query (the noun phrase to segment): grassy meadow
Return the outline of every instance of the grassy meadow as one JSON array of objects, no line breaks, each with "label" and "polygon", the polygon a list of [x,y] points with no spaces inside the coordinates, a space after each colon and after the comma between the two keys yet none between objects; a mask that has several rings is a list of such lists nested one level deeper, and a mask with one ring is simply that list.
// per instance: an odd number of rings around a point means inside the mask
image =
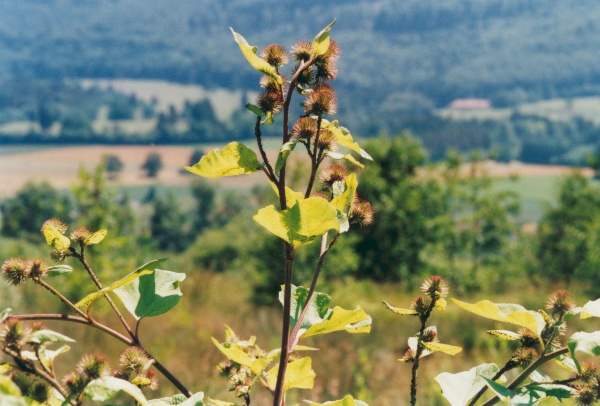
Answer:
[{"label": "grassy meadow", "polygon": [[[236,401],[227,390],[227,380],[219,376],[216,365],[225,359],[211,342],[211,336],[222,342],[224,335],[224,325],[228,325],[242,337],[256,336],[258,345],[267,350],[279,348],[280,308],[249,305],[251,291],[250,276],[242,273],[212,273],[194,267],[188,253],[172,256],[165,269],[186,273],[187,278],[182,284],[183,297],[179,305],[168,314],[144,321],[140,329],[144,344],[187,385],[195,391],[203,390],[213,398]],[[397,362],[407,348],[406,339],[418,331],[417,320],[393,314],[382,305],[382,299],[397,307],[408,307],[413,297],[419,294],[420,279],[407,280],[402,283],[386,284],[346,279],[335,281],[327,291],[333,297],[332,304],[351,309],[360,304],[374,320],[371,334],[336,333],[307,340],[304,344],[321,349],[312,358],[317,377],[314,391],[291,390],[290,404],[306,399],[320,401],[338,399],[348,392],[372,405],[391,406],[406,404],[409,398],[410,366]],[[161,193],[172,192],[184,203],[192,200],[188,187],[191,177],[178,173],[192,153],[193,147],[116,147],[37,148],[0,147],[0,184],[17,179],[12,188],[0,190],[0,197],[7,197],[28,179],[47,180],[57,187],[68,189],[76,174],[71,174],[67,180],[58,178],[55,171],[40,169],[52,162],[76,161],[62,171],[99,162],[103,153],[116,153],[125,163],[124,173],[134,171],[135,176],[121,177],[116,184],[134,200],[141,200],[153,186]],[[419,405],[446,405],[433,378],[440,372],[461,372],[483,362],[507,362],[509,344],[484,333],[490,329],[511,327],[477,318],[450,303],[445,313],[436,313],[430,324],[436,325],[442,342],[462,346],[465,350],[454,357],[437,353],[423,360],[419,375]],[[471,303],[485,298],[501,302],[520,303],[531,309],[543,308],[547,293],[562,287],[545,280],[526,280],[507,269],[486,277],[487,293],[463,291],[449,295]],[[543,205],[552,203],[557,180],[569,169],[530,167],[530,175],[525,171],[515,180],[509,180],[512,169],[505,170],[496,187],[516,191],[523,200],[522,223],[537,222]],[[123,346],[115,340],[101,336],[95,331],[67,324],[47,323],[52,327],[74,338],[79,342],[67,356],[65,365],[72,365],[84,351],[108,353],[111,365],[115,366]],[[0,308],[12,307],[15,313],[49,311],[57,301],[49,294],[33,286],[10,288],[2,281],[0,285]],[[49,262],[47,250],[41,236],[37,242],[18,242],[4,238],[0,238],[0,253],[4,258],[15,255],[42,257]],[[165,167],[156,180],[142,178],[137,168],[149,150],[159,152],[165,159]],[[236,179],[220,184],[229,190],[243,192],[255,184],[255,180],[241,182]],[[252,400],[255,405],[268,404],[269,394],[256,387]],[[172,395],[176,390],[163,380],[157,395]],[[115,326],[114,320],[108,318],[108,309],[99,303],[100,319]],[[571,285],[570,290],[585,297],[585,286]],[[17,172],[7,169],[17,162],[27,163]]]}]

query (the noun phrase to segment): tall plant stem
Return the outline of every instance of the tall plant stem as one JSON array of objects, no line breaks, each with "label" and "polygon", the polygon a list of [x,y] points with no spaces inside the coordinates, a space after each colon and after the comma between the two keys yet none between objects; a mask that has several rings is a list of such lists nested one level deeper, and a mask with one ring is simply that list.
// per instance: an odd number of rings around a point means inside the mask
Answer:
[{"label": "tall plant stem", "polygon": [[289,347],[291,316],[291,290],[293,269],[294,255],[293,247],[288,242],[284,243],[285,261],[284,301],[281,341],[281,352],[276,387],[274,393],[274,399],[273,406],[284,406],[285,402],[283,390],[283,386],[290,354]]},{"label": "tall plant stem", "polygon": [[417,371],[419,367],[420,359],[422,353],[424,348],[423,343],[423,337],[426,325],[427,320],[436,303],[436,299],[432,299],[432,300],[426,313],[421,316],[421,327],[420,327],[416,353],[411,373],[411,406],[416,406],[417,384]]}]

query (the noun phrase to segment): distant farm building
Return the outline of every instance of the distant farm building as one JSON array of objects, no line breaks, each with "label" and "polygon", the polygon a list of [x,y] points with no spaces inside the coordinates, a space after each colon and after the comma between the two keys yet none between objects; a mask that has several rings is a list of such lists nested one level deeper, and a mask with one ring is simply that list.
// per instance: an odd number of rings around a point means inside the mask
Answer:
[{"label": "distant farm building", "polygon": [[467,98],[465,99],[456,99],[450,103],[450,108],[454,109],[471,110],[478,110],[487,109],[491,108],[491,102],[487,99]]}]

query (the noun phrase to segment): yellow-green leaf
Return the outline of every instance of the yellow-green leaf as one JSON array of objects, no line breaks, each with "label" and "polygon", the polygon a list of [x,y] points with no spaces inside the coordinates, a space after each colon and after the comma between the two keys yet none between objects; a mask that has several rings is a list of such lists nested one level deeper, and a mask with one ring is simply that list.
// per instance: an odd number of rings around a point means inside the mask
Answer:
[{"label": "yellow-green leaf", "polygon": [[295,205],[289,209],[281,211],[277,210],[273,205],[260,209],[253,218],[256,222],[275,235],[281,238],[296,247],[313,241],[315,237],[320,236],[333,229],[339,232],[339,226],[336,209],[328,202],[324,199],[317,197],[298,200]]},{"label": "yellow-green leaf", "polygon": [[118,288],[129,284],[136,279],[144,275],[152,273],[155,269],[153,267],[165,261],[167,259],[160,259],[158,260],[150,261],[123,278],[115,282],[109,286],[88,295],[75,304],[76,307],[90,306],[95,300]]},{"label": "yellow-green leaf", "polygon": [[199,162],[192,166],[186,166],[185,169],[197,175],[209,178],[216,178],[226,176],[236,176],[246,174],[250,174],[261,170],[261,165],[254,151],[239,142],[232,142],[220,150],[216,149],[212,150],[208,155],[203,156]]},{"label": "yellow-green leaf", "polygon": [[42,232],[46,240],[47,244],[53,246],[56,250],[65,251],[70,247],[71,243],[69,238],[65,236],[55,227],[51,225],[43,225]]},{"label": "yellow-green leaf", "polygon": [[447,301],[443,298],[440,298],[436,300],[435,305],[436,308],[441,311],[444,311],[447,305]]},{"label": "yellow-green leaf", "polygon": [[333,159],[339,160],[340,159],[344,159],[353,164],[361,168],[364,168],[364,165],[359,162],[350,154],[344,154],[333,151],[328,151],[326,155]]},{"label": "yellow-green leaf", "polygon": [[255,375],[259,375],[265,369],[266,365],[266,359],[263,358],[253,359],[244,351],[234,346],[228,348],[218,342],[215,338],[211,338],[212,341],[223,354],[229,359],[241,365],[248,367]]},{"label": "yellow-green leaf", "polygon": [[384,301],[383,300],[384,305],[390,310],[397,314],[404,315],[418,315],[418,313],[416,310],[410,309],[398,308],[391,306],[388,302]]},{"label": "yellow-green leaf", "polygon": [[211,398],[207,398],[207,406],[237,406],[233,403],[227,402],[213,399]]},{"label": "yellow-green leaf", "polygon": [[422,342],[423,346],[428,350],[432,352],[441,352],[445,354],[452,355],[452,356],[462,351],[461,347],[441,343],[437,342]]},{"label": "yellow-green leaf", "polygon": [[580,317],[581,319],[585,319],[595,317],[600,317],[600,299],[599,299],[592,301],[588,301],[581,309],[580,313]]},{"label": "yellow-green leaf", "polygon": [[359,307],[354,310],[346,310],[340,307],[336,306],[333,310],[331,317],[327,320],[317,324],[312,325],[308,330],[301,334],[301,338],[306,338],[312,336],[330,333],[337,331],[345,330],[351,333],[366,333],[370,332],[372,321],[371,317],[369,316]]},{"label": "yellow-green leaf", "polygon": [[328,51],[330,44],[330,39],[329,32],[332,27],[335,23],[335,18],[331,23],[320,32],[316,36],[313,41],[312,44],[313,55],[316,57],[324,54]]},{"label": "yellow-green leaf", "polygon": [[512,341],[519,340],[521,337],[521,335],[512,331],[504,330],[488,330],[487,333],[505,340]]},{"label": "yellow-green leaf", "polygon": [[474,304],[470,304],[456,299],[452,299],[456,304],[466,310],[483,317],[527,328],[539,336],[545,325],[543,318],[539,313],[527,310],[522,306],[514,304],[496,304],[487,300],[483,300]]},{"label": "yellow-green leaf", "polygon": [[[312,389],[314,385],[314,380],[316,376],[315,372],[312,369],[312,361],[310,357],[306,357],[290,362],[287,367],[286,375],[283,387],[284,392],[292,388],[303,389]],[[267,382],[269,386],[273,388],[276,386],[276,382],[279,366],[277,365],[268,371],[268,378]]]},{"label": "yellow-green leaf", "polygon": [[346,214],[348,213],[352,204],[354,200],[358,183],[356,176],[353,172],[347,176],[345,180],[346,188],[344,192],[338,196],[332,199],[331,204],[334,207],[338,210]]},{"label": "yellow-green leaf", "polygon": [[266,61],[256,55],[257,48],[250,46],[246,40],[243,36],[236,32],[230,27],[232,33],[236,42],[239,46],[243,54],[252,67],[261,72],[273,78],[277,83],[281,84],[283,79],[278,75],[275,67],[271,65]]},{"label": "yellow-green leaf", "polygon": [[306,400],[304,401],[312,406],[368,406],[366,403],[359,400],[355,400],[352,396],[348,395],[343,398],[344,399],[334,401],[330,401],[323,403],[318,403]]},{"label": "yellow-green leaf", "polygon": [[365,151],[360,147],[358,143],[354,141],[352,136],[348,129],[342,126],[339,126],[339,122],[336,120],[329,122],[327,120],[323,120],[322,126],[330,131],[334,134],[336,143],[341,146],[348,148],[353,151],[357,153],[362,157],[369,160],[373,160],[371,156]]},{"label": "yellow-green leaf", "polygon": [[94,233],[85,239],[84,242],[85,245],[92,245],[100,243],[105,237],[107,233],[107,229],[103,229]]},{"label": "yellow-green leaf", "polygon": [[[287,207],[291,207],[295,205],[297,201],[304,199],[304,194],[300,192],[297,192],[286,186],[285,188],[286,194],[286,203]],[[279,195],[279,191],[276,185],[273,183],[269,181],[269,183],[276,194],[278,197]]]}]

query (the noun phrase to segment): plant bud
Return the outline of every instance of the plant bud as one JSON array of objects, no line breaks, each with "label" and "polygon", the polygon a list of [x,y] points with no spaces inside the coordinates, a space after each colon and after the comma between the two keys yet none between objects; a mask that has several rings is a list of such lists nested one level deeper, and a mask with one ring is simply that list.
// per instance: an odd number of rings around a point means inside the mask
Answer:
[{"label": "plant bud", "polygon": [[329,130],[325,129],[321,129],[318,140],[318,145],[319,149],[327,151],[335,151],[337,148],[337,138],[333,132]]},{"label": "plant bud", "polygon": [[370,203],[357,197],[355,197],[351,207],[348,215],[349,219],[352,224],[357,224],[362,227],[368,226],[373,222],[374,216],[374,211]]},{"label": "plant bud", "polygon": [[34,280],[43,278],[47,273],[47,268],[43,261],[40,259],[35,259],[31,261],[31,265],[30,276]]},{"label": "plant bud", "polygon": [[70,239],[75,241],[79,243],[83,243],[86,239],[92,235],[92,233],[88,228],[84,227],[78,227],[72,231],[70,235]]},{"label": "plant bud", "polygon": [[119,363],[122,370],[128,373],[138,373],[144,370],[144,368],[147,368],[148,364],[151,360],[147,354],[142,348],[133,346],[135,347],[128,347],[121,355],[119,359]]},{"label": "plant bud", "polygon": [[16,285],[20,284],[24,282],[30,277],[32,262],[28,260],[18,257],[14,257],[6,260],[2,265],[1,270],[4,277],[10,284]]},{"label": "plant bud", "polygon": [[91,355],[88,354],[83,356],[77,365],[77,372],[82,375],[86,377],[90,380],[97,379],[108,374],[108,367],[106,362],[106,358],[101,354],[97,354]]},{"label": "plant bud", "polygon": [[63,234],[67,231],[68,227],[67,223],[57,218],[52,218],[45,221],[42,226],[41,230],[42,232],[45,226],[52,226],[58,230],[61,234]]},{"label": "plant bud", "polygon": [[6,347],[14,351],[19,352],[25,344],[30,331],[23,323],[18,320],[13,319],[9,319],[0,324],[0,342],[3,342]]}]

